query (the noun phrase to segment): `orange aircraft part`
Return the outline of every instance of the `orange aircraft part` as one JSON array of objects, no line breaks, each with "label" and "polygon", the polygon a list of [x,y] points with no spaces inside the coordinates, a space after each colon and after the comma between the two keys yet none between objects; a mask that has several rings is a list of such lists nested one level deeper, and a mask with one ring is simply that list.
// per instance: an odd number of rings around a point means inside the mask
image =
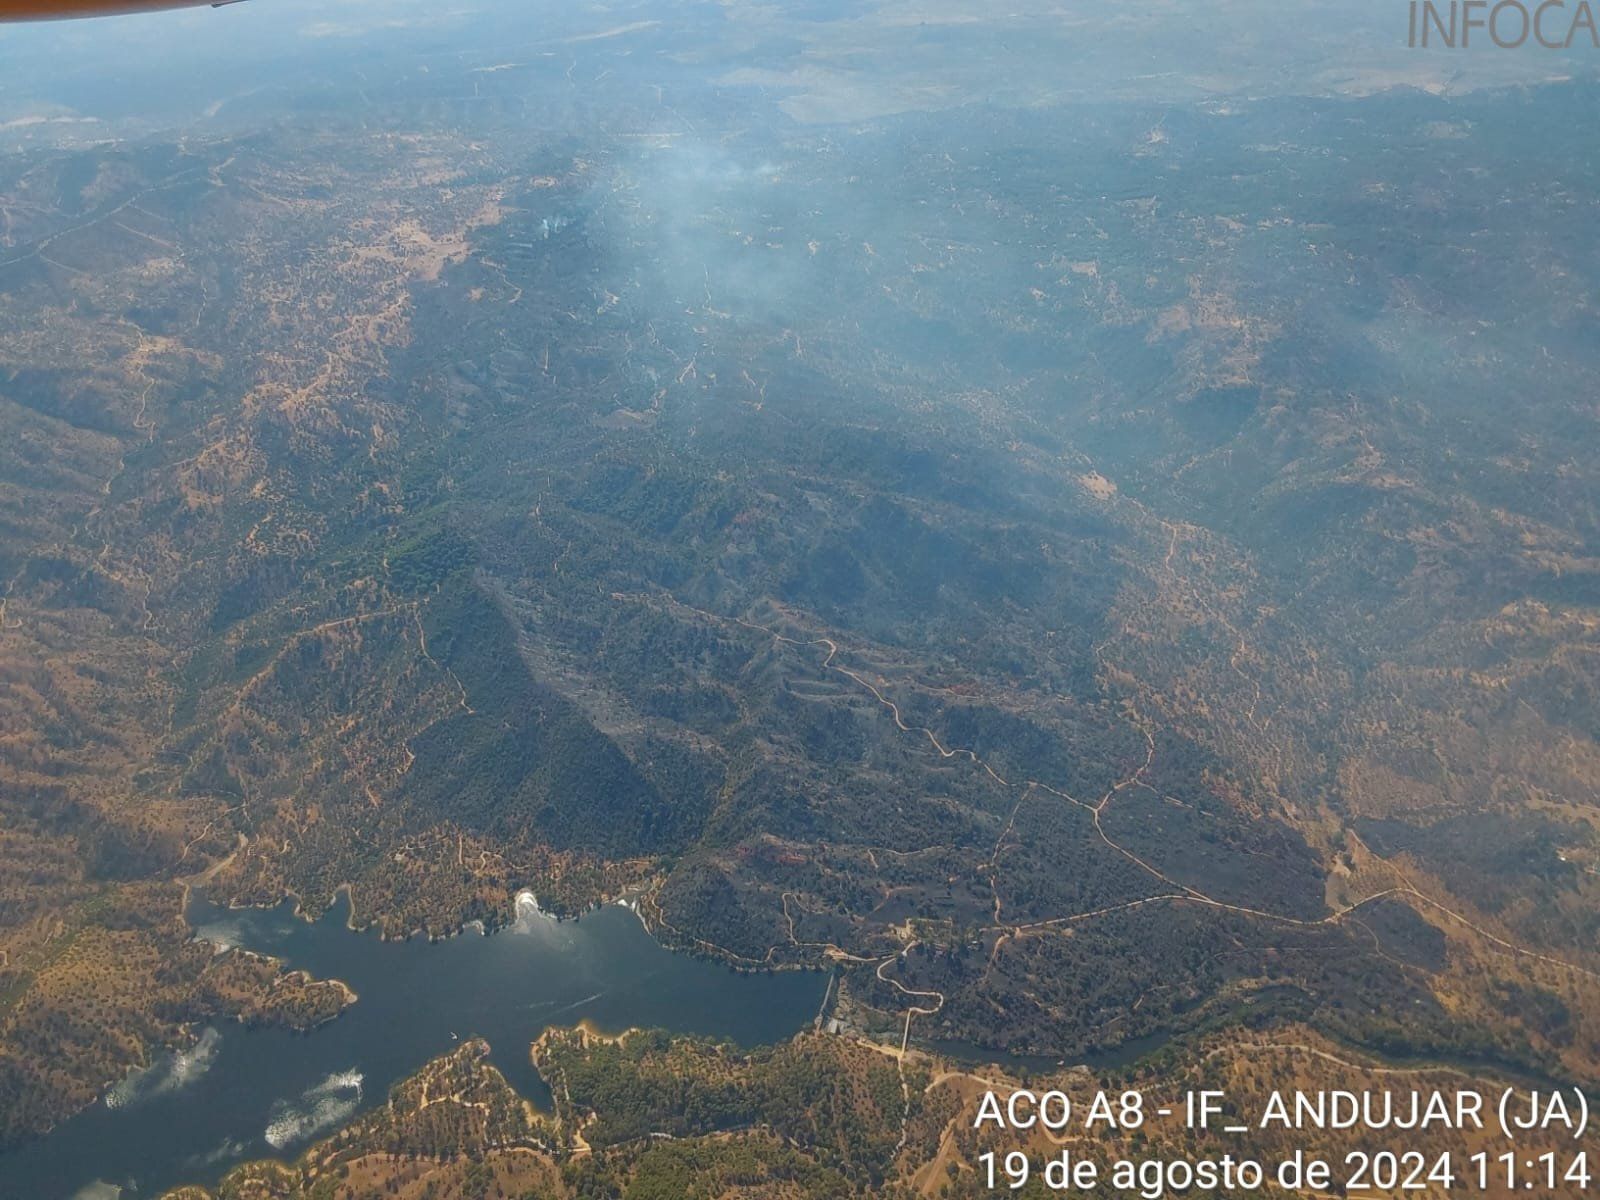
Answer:
[{"label": "orange aircraft part", "polygon": [[95,16],[123,14],[184,7],[199,7],[214,0],[0,0],[0,21],[67,19]]}]

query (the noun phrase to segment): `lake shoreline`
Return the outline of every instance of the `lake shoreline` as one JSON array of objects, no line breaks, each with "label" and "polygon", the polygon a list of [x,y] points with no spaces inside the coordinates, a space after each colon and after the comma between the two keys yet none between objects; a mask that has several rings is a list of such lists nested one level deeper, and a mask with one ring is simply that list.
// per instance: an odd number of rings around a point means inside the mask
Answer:
[{"label": "lake shoreline", "polygon": [[97,1180],[137,1185],[140,1194],[156,1194],[180,1184],[214,1182],[242,1160],[294,1158],[300,1148],[384,1101],[389,1088],[465,1041],[481,1037],[511,1088],[538,1110],[550,1108],[549,1088],[531,1061],[531,1045],[546,1029],[582,1027],[598,1037],[645,1027],[748,1046],[778,1043],[810,1027],[827,980],[823,972],[749,972],[663,945],[624,897],[571,917],[547,913],[530,890],[518,894],[510,921],[477,937],[387,940],[371,928],[352,928],[353,897],[343,888],[330,909],[312,921],[291,896],[270,907],[217,903],[194,880],[186,881],[185,920],[193,937],[277,963],[285,977],[334,982],[357,1001],[305,1033],[222,1021],[192,1021],[187,1044],[151,1056],[134,1081],[115,1080],[97,1101],[42,1136],[0,1155],[3,1200],[65,1196]]}]

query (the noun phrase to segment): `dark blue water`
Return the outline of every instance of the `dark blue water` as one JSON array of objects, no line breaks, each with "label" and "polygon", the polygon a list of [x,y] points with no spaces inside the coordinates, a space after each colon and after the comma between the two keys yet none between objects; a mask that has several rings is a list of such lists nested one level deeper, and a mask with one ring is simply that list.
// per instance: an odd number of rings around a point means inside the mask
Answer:
[{"label": "dark blue water", "polygon": [[360,997],[342,1016],[306,1035],[218,1022],[184,1054],[164,1056],[148,1071],[123,1082],[102,1102],[40,1140],[0,1155],[0,1196],[7,1200],[50,1200],[78,1196],[150,1197],[180,1183],[212,1183],[239,1161],[269,1156],[291,1157],[368,1106],[382,1103],[391,1085],[470,1035],[488,1039],[493,1062],[520,1092],[542,1105],[549,1093],[529,1060],[529,1044],[546,1027],[589,1019],[605,1030],[641,1026],[714,1036],[748,1046],[784,1039],[811,1022],[822,1000],[826,980],[815,973],[745,974],[661,948],[626,907],[615,905],[560,923],[523,904],[516,925],[488,938],[471,932],[442,942],[389,943],[347,930],[348,907],[342,903],[316,925],[295,918],[290,908],[229,911],[195,898],[188,915],[201,937],[273,955],[318,977],[343,979]]}]

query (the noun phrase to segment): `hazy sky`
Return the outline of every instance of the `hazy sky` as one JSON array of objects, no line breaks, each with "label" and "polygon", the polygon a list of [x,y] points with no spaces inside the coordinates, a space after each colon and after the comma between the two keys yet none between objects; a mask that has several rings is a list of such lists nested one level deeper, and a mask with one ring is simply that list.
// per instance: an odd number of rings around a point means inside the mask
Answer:
[{"label": "hazy sky", "polygon": [[41,138],[110,136],[88,122],[129,120],[166,127],[226,117],[229,103],[243,96],[352,85],[373,95],[444,75],[469,90],[473,72],[508,63],[572,70],[575,87],[605,76],[584,66],[611,58],[648,72],[653,62],[701,71],[705,82],[783,92],[784,110],[801,123],[853,122],[901,111],[973,102],[1021,106],[1110,98],[1174,100],[1289,94],[1358,93],[1401,84],[1453,90],[1594,72],[1600,52],[1408,50],[1406,0],[1153,0],[1147,3],[1108,3],[1104,0],[1014,0],[999,14],[983,0],[824,0],[771,4],[698,0],[458,0],[249,0],[228,7],[0,28],[0,150]]}]

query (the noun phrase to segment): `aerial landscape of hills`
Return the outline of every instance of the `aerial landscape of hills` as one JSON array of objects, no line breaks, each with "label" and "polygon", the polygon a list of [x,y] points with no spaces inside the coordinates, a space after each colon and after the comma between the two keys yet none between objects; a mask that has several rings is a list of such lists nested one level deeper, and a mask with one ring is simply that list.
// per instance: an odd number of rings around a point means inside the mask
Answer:
[{"label": "aerial landscape of hills", "polygon": [[[982,1196],[968,1101],[980,1082],[1058,1072],[1174,1090],[1211,1072],[1258,1090],[1275,1055],[1285,1076],[1351,1087],[1381,1068],[1600,1086],[1600,474],[1600,156],[1582,126],[1600,94],[1591,74],[1492,61],[1471,85],[1406,57],[1338,57],[1301,73],[1249,6],[1218,10],[1254,35],[1196,73],[1169,29],[1129,62],[1082,59],[1045,5],[987,21],[952,5],[681,4],[574,7],[526,31],[503,15],[325,28],[291,7],[306,59],[233,81],[177,71],[147,107],[41,66],[0,87],[0,1142],[31,1145],[210,1023],[315,1028],[363,1000],[339,981],[192,939],[184,896],[323,915],[345,894],[354,924],[399,941],[511,924],[521,890],[567,917],[623,897],[663,945],[742,969],[826,972],[818,1026],[772,1046],[530,1025],[526,1048],[554,1099],[531,1107],[470,1039],[323,1142],[193,1181],[220,1196]],[[48,34],[55,63],[94,45],[77,26]],[[232,10],[140,19],[216,27]]]}]

